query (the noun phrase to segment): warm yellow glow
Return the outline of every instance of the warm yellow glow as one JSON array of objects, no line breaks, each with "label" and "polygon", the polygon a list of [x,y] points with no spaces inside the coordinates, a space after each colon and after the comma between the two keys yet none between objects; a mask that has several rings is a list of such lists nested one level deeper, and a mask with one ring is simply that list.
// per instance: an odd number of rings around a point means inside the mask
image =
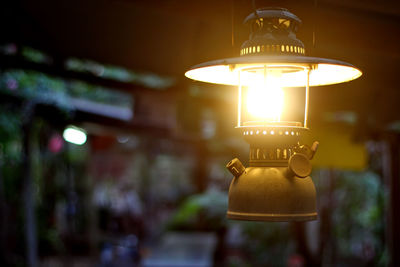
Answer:
[{"label": "warm yellow glow", "polygon": [[279,121],[282,113],[284,100],[284,94],[280,82],[280,77],[276,74],[269,73],[264,75],[263,75],[262,79],[255,79],[253,83],[248,87],[247,96],[247,111],[258,120],[267,121]]},{"label": "warm yellow glow", "polygon": [[[281,81],[282,87],[302,87],[306,85],[306,75],[304,75],[304,69],[310,65],[299,63],[262,63],[236,64],[234,69],[228,65],[213,65],[190,70],[185,73],[186,77],[196,80],[206,82],[220,84],[235,85],[239,85],[239,77],[238,72],[244,68],[262,68],[263,66],[267,66],[267,68],[281,68],[285,69],[290,68],[296,69],[299,71],[286,72],[282,74]],[[362,72],[356,68],[350,66],[324,63],[315,64],[310,74],[310,86],[316,86],[333,84],[345,82],[353,80],[361,76]],[[252,73],[243,73],[240,79],[240,83],[247,86],[251,85],[255,75]]]}]

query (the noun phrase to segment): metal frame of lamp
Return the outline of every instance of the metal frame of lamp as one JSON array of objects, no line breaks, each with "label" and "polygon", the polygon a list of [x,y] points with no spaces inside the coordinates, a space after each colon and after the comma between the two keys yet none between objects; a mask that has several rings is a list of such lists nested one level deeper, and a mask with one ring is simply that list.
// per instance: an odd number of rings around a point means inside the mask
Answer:
[{"label": "metal frame of lamp", "polygon": [[[310,147],[300,143],[300,137],[308,130],[309,87],[334,84],[353,80],[361,76],[362,72],[351,64],[336,60],[305,56],[304,44],[295,36],[301,21],[297,16],[282,8],[259,9],[247,17],[244,22],[251,27],[250,38],[242,44],[239,57],[210,61],[194,66],[185,73],[186,77],[199,81],[218,84],[234,85],[238,86],[238,111],[237,126],[250,146],[250,154],[249,167],[245,168],[241,162],[235,158],[227,164],[227,168],[234,176],[229,189],[229,203],[227,217],[231,219],[265,221],[302,221],[317,219],[315,188],[310,176],[312,168],[310,161],[317,150],[318,141]],[[295,120],[282,120],[281,115],[283,99],[282,88],[287,87],[305,87],[304,119],[303,123]]]}]

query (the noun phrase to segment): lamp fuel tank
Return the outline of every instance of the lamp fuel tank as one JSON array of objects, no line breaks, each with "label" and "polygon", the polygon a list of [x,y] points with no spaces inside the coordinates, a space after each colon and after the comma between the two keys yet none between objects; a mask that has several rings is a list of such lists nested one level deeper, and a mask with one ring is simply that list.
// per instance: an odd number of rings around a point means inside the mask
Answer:
[{"label": "lamp fuel tank", "polygon": [[249,167],[239,176],[233,178],[229,190],[229,205],[227,215],[229,219],[245,220],[268,221],[300,221],[313,220],[317,218],[316,205],[316,190],[310,176],[302,178],[290,174],[286,167]]},{"label": "lamp fuel tank", "polygon": [[227,168],[234,176],[230,185],[229,192],[229,198],[227,215],[228,219],[262,221],[307,221],[317,219],[316,202],[316,192],[314,184],[310,176],[312,168],[310,161],[318,148],[318,142],[315,142],[311,148],[303,145],[296,144],[287,149],[271,148],[268,144],[264,146],[257,145],[250,148],[250,167],[245,168],[241,162],[236,158],[231,161],[227,164]]}]

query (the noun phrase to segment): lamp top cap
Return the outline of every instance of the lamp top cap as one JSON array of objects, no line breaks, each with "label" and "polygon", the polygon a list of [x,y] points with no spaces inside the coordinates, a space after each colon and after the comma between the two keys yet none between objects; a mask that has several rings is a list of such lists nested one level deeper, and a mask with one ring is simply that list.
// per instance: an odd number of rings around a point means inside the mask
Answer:
[{"label": "lamp top cap", "polygon": [[[255,69],[275,68],[282,70],[282,87],[291,87],[316,86],[334,84],[350,81],[356,79],[362,75],[361,71],[349,63],[330,59],[310,57],[305,55],[305,48],[303,42],[296,37],[301,21],[298,17],[286,9],[272,7],[274,8],[264,8],[258,9],[251,13],[244,21],[250,28],[250,32],[249,39],[243,42],[240,48],[240,57],[228,58],[207,62],[194,66],[185,73],[186,76],[194,80],[217,84],[236,85],[243,85],[247,86],[252,83],[252,76]],[[240,76],[241,70],[250,70],[248,76]],[[308,81],[304,70],[311,70]]]},{"label": "lamp top cap", "polygon": [[245,18],[244,23],[245,24],[249,23],[251,21],[261,18],[265,19],[276,18],[288,19],[296,22],[301,25],[301,20],[287,9],[278,7],[264,7],[266,8],[261,8],[256,10],[249,15]]}]

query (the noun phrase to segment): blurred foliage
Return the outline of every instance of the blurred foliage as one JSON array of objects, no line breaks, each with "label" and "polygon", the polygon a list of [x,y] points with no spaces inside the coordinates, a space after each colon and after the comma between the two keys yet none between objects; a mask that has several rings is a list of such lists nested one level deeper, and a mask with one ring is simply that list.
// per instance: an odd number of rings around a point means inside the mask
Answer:
[{"label": "blurred foliage", "polygon": [[67,148],[65,153],[64,160],[73,164],[81,165],[85,163],[89,156],[89,152],[87,146],[85,145],[78,145],[70,144],[66,143]]},{"label": "blurred foliage", "polygon": [[235,259],[236,263],[240,262],[240,265],[236,265],[232,261],[231,266],[270,266],[286,266],[288,256],[295,250],[294,242],[291,238],[289,230],[288,223],[274,223],[252,222],[230,221],[226,220],[226,212],[228,205],[228,197],[227,193],[212,189],[201,194],[193,195],[187,198],[180,206],[167,225],[167,230],[210,231],[219,231],[231,227],[239,227],[241,230],[241,240],[240,250],[247,255],[246,260]]},{"label": "blurred foliage", "polygon": [[5,93],[7,93],[20,96],[26,99],[34,99],[44,103],[52,104],[65,109],[69,109],[69,104],[67,100],[65,86],[63,81],[38,72],[19,70],[11,70],[0,73],[0,89]]},{"label": "blurred foliage", "polygon": [[[84,196],[89,194],[85,188],[85,162],[81,159],[87,155],[85,147],[79,147],[78,151],[71,149],[71,153],[64,149],[57,152],[51,150],[49,146],[50,137],[61,134],[47,122],[40,118],[35,118],[32,123],[31,142],[32,152],[30,159],[32,167],[32,178],[34,182],[33,189],[35,202],[36,228],[40,255],[64,252],[65,248],[62,236],[66,230],[62,223],[67,222],[73,224],[73,232],[82,231],[86,226],[86,211],[84,207]],[[0,194],[1,208],[4,218],[1,229],[8,229],[4,240],[16,240],[7,246],[7,251],[3,252],[8,257],[0,260],[0,265],[23,265],[25,249],[25,231],[24,227],[25,221],[23,207],[23,185],[24,177],[22,144],[23,140],[22,123],[25,118],[24,109],[9,104],[0,107]],[[57,206],[63,202],[69,204],[73,211],[72,216],[67,217],[66,209],[60,211]],[[71,187],[68,176],[80,177]],[[68,168],[68,164],[74,164],[74,167]],[[72,195],[69,191],[73,190]],[[73,173],[67,169],[73,170]]]},{"label": "blurred foliage", "polygon": [[[23,266],[23,243],[24,239],[23,228],[21,223],[23,219],[22,212],[22,204],[21,191],[23,186],[22,175],[23,170],[22,165],[23,156],[22,153],[22,134],[20,130],[22,117],[20,113],[15,108],[10,105],[2,105],[0,108],[0,210],[2,218],[2,246],[3,251],[1,253],[6,257],[0,257],[0,266],[6,266],[11,263],[15,266]],[[12,262],[8,259],[9,255],[8,251],[13,251]]]},{"label": "blurred foliage", "polygon": [[87,208],[85,204],[88,195],[86,170],[87,150],[87,146],[78,146],[69,144],[63,141],[62,148],[57,151],[52,150],[50,144],[51,137],[58,136],[61,138],[61,133],[46,121],[40,118],[35,118],[33,126],[33,136],[31,157],[32,165],[32,171],[35,189],[35,193],[36,215],[39,250],[42,256],[65,253],[67,248],[65,245],[66,239],[79,235],[85,232],[87,228]]},{"label": "blurred foliage", "polygon": [[51,62],[51,58],[47,55],[44,53],[36,49],[34,49],[30,47],[22,47],[22,49],[21,53],[23,57],[30,61],[37,63],[49,63]]},{"label": "blurred foliage", "polygon": [[351,172],[339,172],[336,182],[334,194],[334,200],[337,204],[333,212],[333,218],[334,232],[337,237],[338,247],[340,255],[347,257],[354,256],[369,261],[375,259],[375,264],[384,263],[385,257],[384,249],[385,244],[383,239],[384,235],[384,229],[386,224],[384,210],[386,200],[385,191],[379,177],[375,174],[370,172],[363,172],[359,173]]},{"label": "blurred foliage", "polygon": [[[372,172],[366,171],[362,172],[342,171],[335,170],[335,176],[333,185],[325,183],[330,178],[323,172],[314,172],[315,180],[320,180],[324,182],[316,182],[321,202],[331,201],[332,208],[329,212],[332,223],[331,232],[335,244],[330,244],[323,253],[332,253],[331,249],[336,248],[334,261],[339,262],[349,262],[354,261],[364,265],[371,264],[378,266],[387,266],[387,253],[384,240],[386,222],[384,212],[386,195],[379,176]],[[218,231],[223,228],[239,227],[240,231],[239,249],[246,256],[235,259],[230,264],[234,266],[245,266],[245,262],[251,266],[286,266],[288,262],[298,251],[290,223],[268,222],[251,222],[229,221],[225,220],[227,205],[227,196],[225,192],[210,190],[201,194],[190,196],[183,202],[169,222],[168,230],[187,230],[194,231],[199,230]],[[333,190],[331,195],[333,199],[329,200],[329,190]]]},{"label": "blurred foliage", "polygon": [[225,216],[228,204],[226,192],[223,192],[215,190],[209,190],[201,194],[193,195],[187,198],[178,209],[168,224],[168,228],[172,229],[189,230],[218,230],[226,226],[226,221]]},{"label": "blurred foliage", "polygon": [[52,104],[64,109],[71,109],[70,98],[81,98],[101,103],[117,106],[128,107],[132,107],[133,103],[132,96],[121,92],[117,92],[104,87],[93,85],[79,81],[72,81],[66,82],[65,80],[53,77],[39,72],[22,70],[10,70],[0,73],[0,89],[5,93],[17,95],[27,99],[36,99],[43,103]]},{"label": "blurred foliage", "polygon": [[71,97],[80,98],[90,100],[101,103],[124,107],[132,107],[133,103],[132,96],[124,93],[99,86],[91,84],[81,81],[74,80],[69,82],[68,88],[69,90],[68,92]]},{"label": "blurred foliage", "polygon": [[238,221],[233,223],[238,225],[242,228],[243,241],[241,248],[247,255],[247,261],[253,266],[286,266],[289,255],[295,252],[295,243],[289,227],[289,223],[273,222],[242,222]]},{"label": "blurred foliage", "polygon": [[133,83],[144,86],[149,88],[161,90],[169,88],[175,84],[175,79],[171,77],[157,75],[153,73],[141,73],[126,69],[126,68],[110,65],[101,64],[97,62],[91,60],[79,59],[75,58],[71,58],[66,61],[66,69],[79,72],[86,72],[101,77],[127,83]]},{"label": "blurred foliage", "polygon": [[153,158],[148,170],[150,182],[150,187],[149,192],[151,197],[155,203],[166,204],[166,203],[175,204],[180,200],[182,196],[185,196],[193,192],[193,185],[191,181],[191,178],[193,174],[193,167],[195,163],[190,158],[177,156],[172,154],[161,153]]},{"label": "blurred foliage", "polygon": [[326,171],[318,172],[314,172],[313,176],[317,186],[317,190],[320,196],[321,208],[328,205],[332,229],[331,229],[335,244],[330,245],[336,247],[336,258],[340,261],[351,260],[355,260],[361,264],[372,264],[376,266],[387,266],[387,252],[384,238],[386,221],[385,214],[386,201],[387,197],[385,188],[380,177],[375,173],[370,171],[356,172],[334,170],[333,176],[325,175]]},{"label": "blurred foliage", "polygon": [[3,188],[7,188],[7,190],[3,190],[4,198],[14,201],[19,200],[19,195],[17,194],[22,182],[15,178],[21,176],[21,171],[22,155],[21,146],[22,138],[20,129],[22,125],[21,122],[21,114],[15,111],[12,107],[4,105],[5,106],[0,106],[0,155],[1,176],[3,185]]}]

